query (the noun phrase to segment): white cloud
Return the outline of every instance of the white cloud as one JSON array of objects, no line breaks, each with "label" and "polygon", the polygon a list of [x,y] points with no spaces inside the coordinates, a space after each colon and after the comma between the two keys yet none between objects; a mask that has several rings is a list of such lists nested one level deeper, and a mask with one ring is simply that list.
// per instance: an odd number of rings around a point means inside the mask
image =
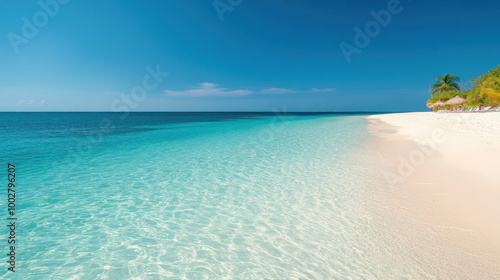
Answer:
[{"label": "white cloud", "polygon": [[292,93],[297,91],[295,91],[290,89],[282,88],[269,88],[261,91],[261,93],[266,94],[279,94]]},{"label": "white cloud", "polygon": [[211,83],[205,82],[206,83],[201,83],[202,88],[203,87],[210,88],[215,88],[217,85],[215,83]]},{"label": "white cloud", "polygon": [[180,96],[203,97],[212,97],[217,96],[234,97],[238,97],[253,94],[254,92],[250,90],[244,90],[240,89],[236,90],[230,90],[226,88],[219,88],[216,84],[212,83],[205,83],[200,84],[198,88],[183,91],[179,91],[165,90],[166,95],[171,96]]},{"label": "white cloud", "polygon": [[[195,88],[182,91],[166,90],[164,91],[167,96],[178,96],[201,97],[239,97],[253,94],[257,92],[250,90],[246,90],[242,89],[232,90],[225,88],[219,87],[218,84],[205,82],[200,84]],[[328,92],[332,92],[335,90],[331,88],[326,88],[322,89],[314,88],[310,90],[296,90],[285,88],[269,88],[258,91],[257,93],[264,94],[278,94],[301,93],[313,93]]]}]

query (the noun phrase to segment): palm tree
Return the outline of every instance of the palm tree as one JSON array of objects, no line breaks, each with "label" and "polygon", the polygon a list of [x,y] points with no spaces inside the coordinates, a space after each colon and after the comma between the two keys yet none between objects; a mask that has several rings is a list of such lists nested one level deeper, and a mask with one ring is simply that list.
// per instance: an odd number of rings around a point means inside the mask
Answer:
[{"label": "palm tree", "polygon": [[460,87],[458,83],[461,79],[453,74],[445,74],[445,75],[441,77],[437,77],[436,80],[437,82],[433,85],[432,85],[430,89],[432,98],[433,97],[438,93],[442,93],[447,91],[454,90],[460,91]]},{"label": "palm tree", "polygon": [[490,76],[492,77],[489,77],[484,81],[480,84],[481,89],[480,92],[480,97],[482,97],[485,95],[489,97],[493,102],[500,103],[500,77],[494,76]]}]

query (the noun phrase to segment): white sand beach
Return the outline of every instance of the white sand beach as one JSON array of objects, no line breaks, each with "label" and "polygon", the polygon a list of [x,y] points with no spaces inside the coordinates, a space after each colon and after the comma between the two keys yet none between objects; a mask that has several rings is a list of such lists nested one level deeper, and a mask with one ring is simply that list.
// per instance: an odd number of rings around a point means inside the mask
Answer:
[{"label": "white sand beach", "polygon": [[436,267],[436,274],[430,278],[444,279],[500,279],[500,113],[441,113],[425,112],[378,115],[368,116],[371,130],[378,139],[375,145],[381,156],[381,163],[387,166],[388,173],[384,175],[386,180],[390,195],[384,199],[387,203],[385,216],[394,217],[387,225],[394,231],[407,237],[417,255],[422,256],[427,265]]}]

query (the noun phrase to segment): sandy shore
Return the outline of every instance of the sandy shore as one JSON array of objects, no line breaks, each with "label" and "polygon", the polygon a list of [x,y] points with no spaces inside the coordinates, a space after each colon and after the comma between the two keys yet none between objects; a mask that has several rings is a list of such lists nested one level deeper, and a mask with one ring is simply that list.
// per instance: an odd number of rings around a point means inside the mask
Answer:
[{"label": "sandy shore", "polygon": [[388,230],[395,232],[411,246],[414,253],[413,258],[427,266],[433,267],[434,274],[428,275],[429,279],[500,279],[500,113],[463,114],[439,114],[430,112],[378,115],[367,117],[370,122],[370,129],[376,137],[374,149],[379,150],[379,162],[386,167],[387,172],[382,175],[390,192],[383,197],[386,207],[380,210],[383,216],[392,218],[387,222]]}]

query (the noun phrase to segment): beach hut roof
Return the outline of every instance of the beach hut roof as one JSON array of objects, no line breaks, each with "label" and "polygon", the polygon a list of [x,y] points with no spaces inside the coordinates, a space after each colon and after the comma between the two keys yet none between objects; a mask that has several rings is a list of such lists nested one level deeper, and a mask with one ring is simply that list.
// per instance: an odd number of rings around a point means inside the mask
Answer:
[{"label": "beach hut roof", "polygon": [[467,103],[467,100],[462,98],[458,95],[455,96],[455,97],[445,102],[447,103],[444,104],[449,105],[461,105]]},{"label": "beach hut roof", "polygon": [[439,101],[433,104],[433,108],[436,107],[441,107],[446,106],[446,104],[440,100]]}]

